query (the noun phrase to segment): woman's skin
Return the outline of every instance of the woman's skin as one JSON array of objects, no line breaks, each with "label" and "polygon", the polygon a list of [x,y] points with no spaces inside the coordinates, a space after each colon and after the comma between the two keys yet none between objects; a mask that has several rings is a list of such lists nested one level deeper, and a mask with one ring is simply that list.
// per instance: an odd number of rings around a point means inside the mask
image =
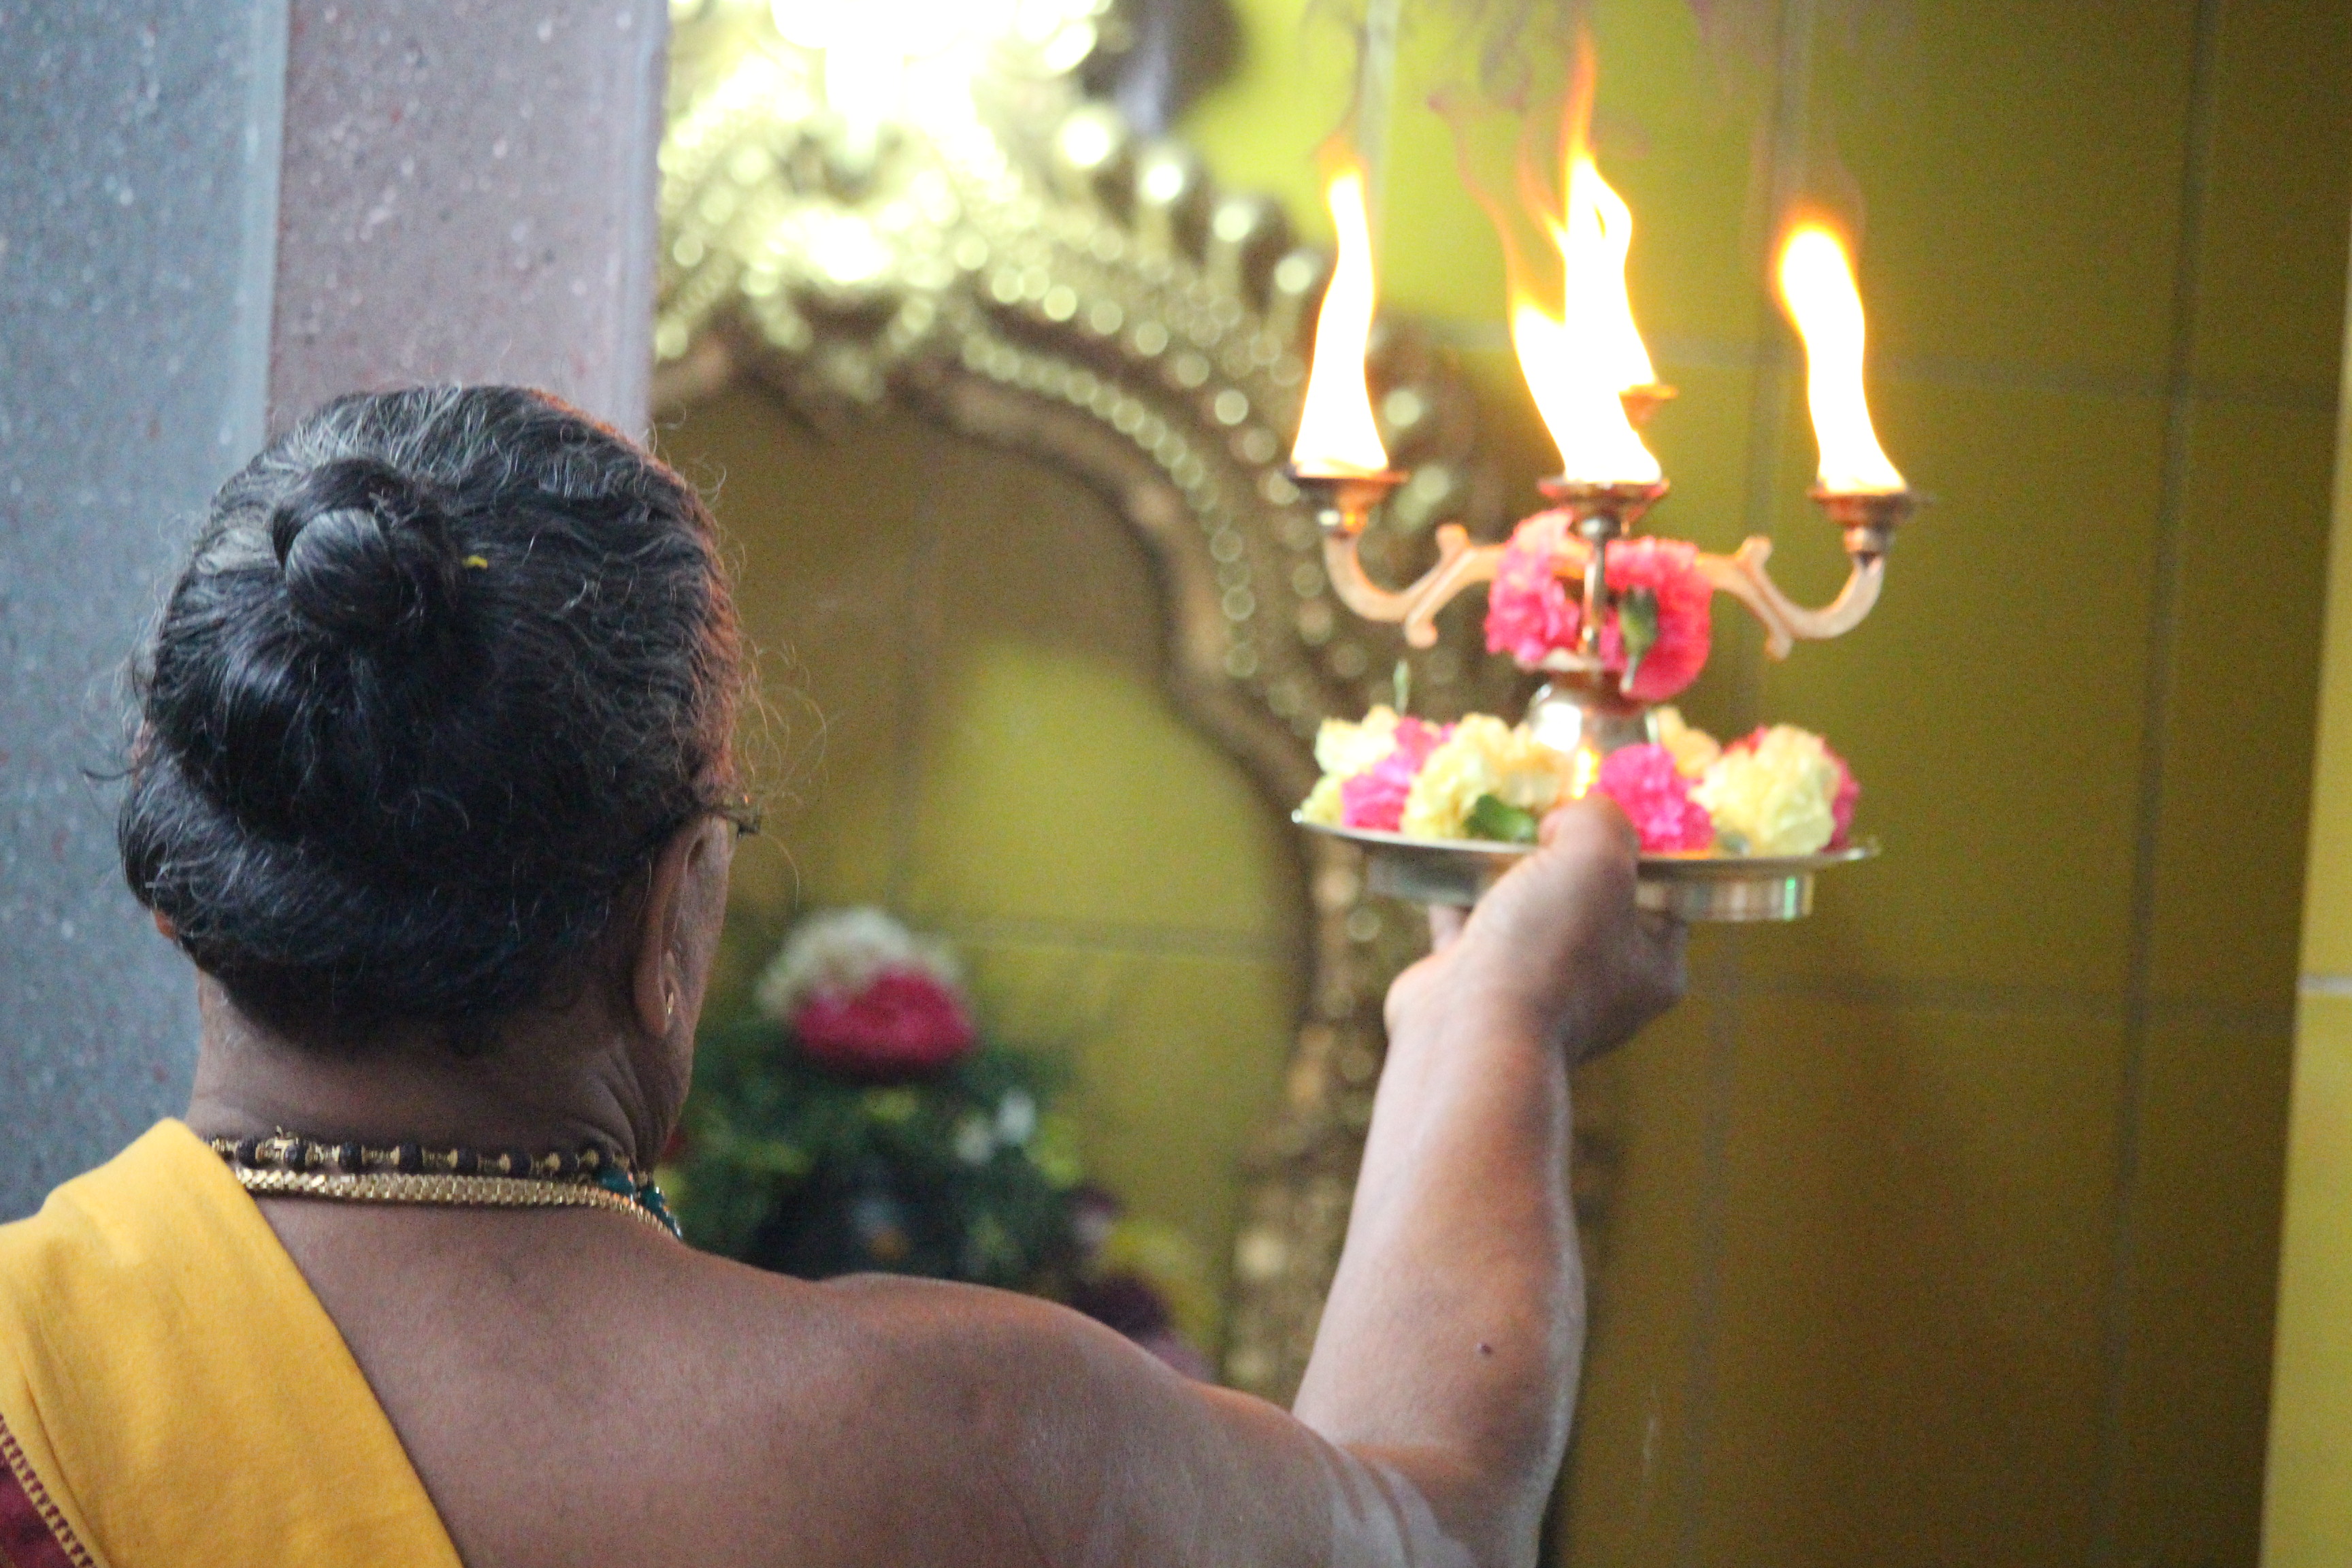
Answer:
[{"label": "woman's skin", "polygon": [[[1612,806],[1567,806],[1545,824],[1545,842],[1390,992],[1388,1054],[1341,1262],[1295,1410],[1184,1380],[1108,1331],[1056,1306],[1004,1292],[872,1276],[811,1285],[695,1252],[617,1213],[373,1206],[274,1197],[260,1207],[355,1353],[465,1560],[475,1568],[592,1563],[852,1565],[1528,1564],[1567,1436],[1583,1335],[1583,1292],[1568,1184],[1571,1062],[1622,1041],[1680,994],[1682,930],[1634,914],[1633,833]],[[202,980],[204,1038],[189,1122],[205,1137],[290,1130],[325,1138],[556,1148],[600,1139],[641,1163],[663,1146],[686,1099],[694,1032],[723,913],[732,830],[715,820],[687,828],[666,847],[591,981],[561,1005],[512,1019],[491,1055],[457,1059],[427,1030],[394,1031],[357,1050],[270,1033]]]}]

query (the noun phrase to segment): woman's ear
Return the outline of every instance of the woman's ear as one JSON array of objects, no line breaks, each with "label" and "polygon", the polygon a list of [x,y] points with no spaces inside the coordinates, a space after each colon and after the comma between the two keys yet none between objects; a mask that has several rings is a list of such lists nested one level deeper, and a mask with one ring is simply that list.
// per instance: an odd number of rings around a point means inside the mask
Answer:
[{"label": "woman's ear", "polygon": [[647,1037],[667,1040],[683,1028],[689,1032],[700,1009],[723,919],[734,836],[732,825],[718,817],[704,817],[677,831],[656,854],[640,915],[630,989],[635,1021]]}]

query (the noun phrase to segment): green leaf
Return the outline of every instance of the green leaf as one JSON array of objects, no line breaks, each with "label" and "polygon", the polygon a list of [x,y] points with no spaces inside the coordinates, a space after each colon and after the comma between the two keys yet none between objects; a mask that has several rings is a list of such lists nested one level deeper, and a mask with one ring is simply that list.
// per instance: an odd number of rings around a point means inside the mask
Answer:
[{"label": "green leaf", "polygon": [[806,1175],[815,1163],[806,1151],[783,1139],[745,1140],[735,1152],[738,1163],[747,1171],[794,1179]]},{"label": "green leaf", "polygon": [[1647,653],[1655,646],[1659,637],[1659,605],[1655,591],[1646,587],[1628,590],[1620,599],[1617,609],[1618,622],[1626,661],[1621,689],[1632,685]]},{"label": "green leaf", "polygon": [[1538,841],[1538,819],[1533,813],[1511,805],[1491,794],[1479,795],[1466,817],[1465,826],[1474,837],[1493,841],[1517,844],[1532,844]]},{"label": "green leaf", "polygon": [[864,1111],[876,1121],[887,1125],[901,1125],[912,1121],[923,1108],[923,1098],[915,1089],[900,1087],[870,1089],[864,1092]]}]

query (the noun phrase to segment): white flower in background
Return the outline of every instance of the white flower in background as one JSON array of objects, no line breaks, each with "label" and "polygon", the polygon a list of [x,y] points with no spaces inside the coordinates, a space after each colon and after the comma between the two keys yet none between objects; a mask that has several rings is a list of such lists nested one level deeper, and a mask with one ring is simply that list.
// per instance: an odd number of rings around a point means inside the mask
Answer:
[{"label": "white flower in background", "polygon": [[755,996],[762,1013],[788,1025],[813,995],[854,996],[866,990],[879,975],[893,972],[910,972],[929,976],[951,992],[961,992],[961,975],[952,953],[943,942],[918,936],[881,910],[862,907],[815,913],[802,921],[760,979]]},{"label": "white flower in background", "polygon": [[1768,856],[1812,854],[1827,846],[1837,833],[1834,807],[1842,775],[1821,737],[1793,726],[1776,725],[1726,749],[1691,791],[1691,798],[1707,810],[1726,847],[1735,853]]},{"label": "white flower in background", "polygon": [[1694,779],[1703,776],[1720,756],[1723,749],[1712,735],[1687,723],[1675,705],[1661,705],[1652,709],[1651,719],[1655,742],[1664,747],[1674,759],[1677,773]]},{"label": "white flower in background", "polygon": [[954,1138],[954,1152],[961,1163],[975,1167],[987,1164],[996,1152],[997,1140],[987,1120],[976,1113],[966,1117],[959,1123]]},{"label": "white flower in background", "polygon": [[1025,1091],[1014,1089],[1004,1095],[996,1107],[994,1136],[999,1142],[1015,1147],[1026,1144],[1037,1129],[1038,1109],[1034,1099]]}]

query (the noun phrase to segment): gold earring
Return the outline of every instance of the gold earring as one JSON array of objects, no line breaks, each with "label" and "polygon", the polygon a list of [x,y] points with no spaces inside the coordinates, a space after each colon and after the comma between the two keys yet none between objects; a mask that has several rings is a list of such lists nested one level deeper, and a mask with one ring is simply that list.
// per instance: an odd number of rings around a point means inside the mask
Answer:
[{"label": "gold earring", "polygon": [[677,991],[672,987],[665,987],[664,998],[665,1004],[664,1026],[666,1030],[671,1027],[674,1023],[677,999]]}]

